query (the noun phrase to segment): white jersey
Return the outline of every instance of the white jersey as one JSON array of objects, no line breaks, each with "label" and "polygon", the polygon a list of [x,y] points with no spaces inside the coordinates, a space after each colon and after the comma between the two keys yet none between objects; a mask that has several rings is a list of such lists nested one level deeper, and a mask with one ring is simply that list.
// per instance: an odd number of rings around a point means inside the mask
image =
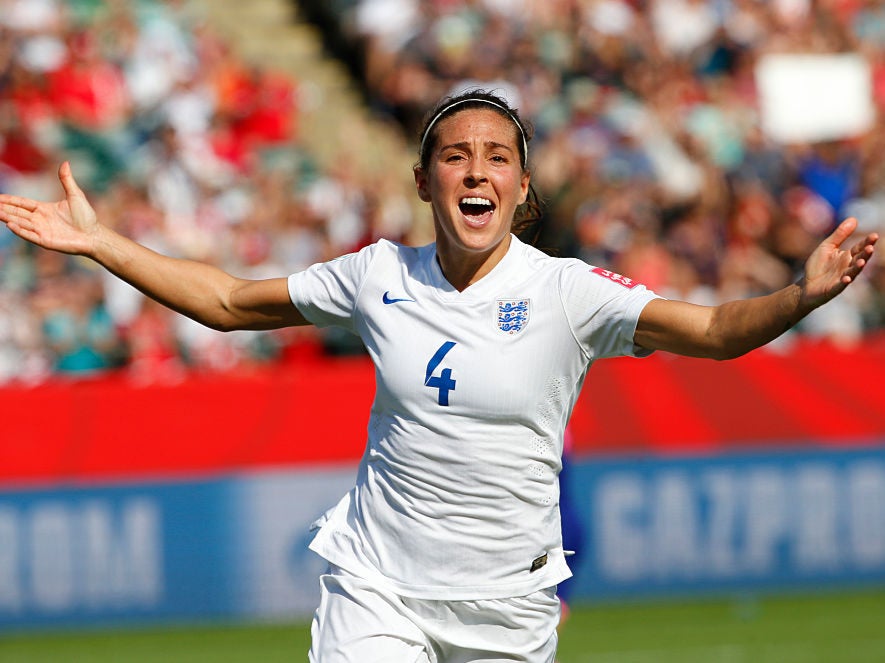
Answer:
[{"label": "white jersey", "polygon": [[645,354],[632,342],[640,311],[656,295],[633,281],[574,259],[552,258],[512,237],[508,252],[490,273],[460,293],[447,282],[436,260],[435,244],[413,249],[382,240],[360,251],[289,276],[291,300],[308,320],[318,326],[339,325],[361,336],[376,367],[376,393],[369,420],[367,446],[354,488],[326,517],[310,548],[333,564],[381,584],[403,596],[445,600],[491,599],[521,596],[558,583],[570,576],[562,547],[558,503],[563,433],[590,364],[602,357]]}]

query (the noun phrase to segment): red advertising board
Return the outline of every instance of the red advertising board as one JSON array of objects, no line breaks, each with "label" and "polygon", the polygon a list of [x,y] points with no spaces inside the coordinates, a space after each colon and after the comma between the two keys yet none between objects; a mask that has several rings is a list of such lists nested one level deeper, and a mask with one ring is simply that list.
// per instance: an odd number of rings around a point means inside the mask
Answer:
[{"label": "red advertising board", "polygon": [[[366,357],[340,359],[304,357],[244,374],[192,375],[175,384],[135,384],[123,373],[78,380],[55,380],[35,387],[9,385],[0,389],[0,483],[7,486],[41,483],[106,481],[215,474],[308,464],[352,463],[362,455],[369,410],[374,392],[374,370]],[[598,362],[590,371],[570,424],[577,455],[676,454],[777,446],[782,448],[885,445],[885,338],[876,337],[851,350],[800,339],[785,349],[763,349],[729,362],[690,359],[659,353],[645,359],[615,359]]]}]

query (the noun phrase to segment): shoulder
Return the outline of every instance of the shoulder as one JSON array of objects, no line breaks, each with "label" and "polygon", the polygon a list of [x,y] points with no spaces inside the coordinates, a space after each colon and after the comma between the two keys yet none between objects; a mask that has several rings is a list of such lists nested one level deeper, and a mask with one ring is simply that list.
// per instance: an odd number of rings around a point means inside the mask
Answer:
[{"label": "shoulder", "polygon": [[385,239],[379,239],[377,241],[350,252],[311,266],[308,271],[315,269],[328,269],[337,271],[355,269],[363,271],[379,261],[396,261],[409,252],[401,250],[408,248]]},{"label": "shoulder", "polygon": [[604,267],[594,265],[577,258],[556,258],[555,268],[559,271],[563,279],[573,282],[578,282],[585,287],[595,287],[606,289],[616,286],[615,291],[626,290],[632,290],[638,286],[645,287],[641,283],[631,278]]},{"label": "shoulder", "polygon": [[641,282],[607,268],[594,265],[576,258],[562,258],[557,263],[557,282],[560,294],[564,302],[568,302],[582,310],[595,310],[602,306],[632,306],[631,302],[638,301],[643,303],[658,297]]},{"label": "shoulder", "polygon": [[556,279],[563,287],[576,287],[596,289],[614,292],[631,291],[637,288],[644,289],[643,284],[609,269],[591,264],[578,258],[552,256],[530,245],[522,244],[523,261],[524,269],[537,277],[545,276]]},{"label": "shoulder", "polygon": [[434,250],[434,244],[418,247],[409,246],[386,239],[380,239],[363,250],[370,250],[375,259],[409,265],[420,262],[427,252]]},{"label": "shoulder", "polygon": [[412,247],[385,239],[380,239],[375,242],[362,248],[358,251],[335,259],[327,263],[334,272],[363,285],[381,281],[386,283],[397,280],[414,278],[416,274],[421,274],[429,260],[428,255],[432,256],[434,252],[434,245],[419,247]]},{"label": "shoulder", "polygon": [[520,261],[524,269],[537,274],[542,273],[548,274],[558,272],[566,268],[568,264],[575,261],[575,259],[569,258],[564,258],[551,255],[531,245],[526,244],[514,236],[512,240],[515,244],[515,248],[520,252]]},{"label": "shoulder", "polygon": [[582,264],[579,260],[551,255],[533,246],[524,243],[514,236],[512,245],[507,259],[506,268],[500,272],[499,278],[503,278],[509,285],[508,290],[532,293],[534,297],[542,296],[547,299],[561,298],[563,283],[568,278],[567,273],[575,267]]},{"label": "shoulder", "polygon": [[593,286],[595,281],[594,274],[595,267],[577,258],[551,255],[533,246],[525,245],[524,252],[524,263],[531,278],[551,284],[555,283],[560,290],[579,286],[584,288]]}]

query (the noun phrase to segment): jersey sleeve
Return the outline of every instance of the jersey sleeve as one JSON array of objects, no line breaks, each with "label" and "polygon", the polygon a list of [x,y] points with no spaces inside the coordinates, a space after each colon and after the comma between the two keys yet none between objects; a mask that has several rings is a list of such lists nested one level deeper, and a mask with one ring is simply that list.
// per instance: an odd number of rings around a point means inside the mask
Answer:
[{"label": "jersey sleeve", "polygon": [[571,260],[562,271],[560,287],[564,309],[576,339],[591,360],[617,356],[647,356],[652,352],[636,345],[633,339],[640,314],[647,303],[660,296],[639,283],[616,273],[576,260]]},{"label": "jersey sleeve", "polygon": [[358,296],[377,250],[377,244],[372,244],[355,253],[348,254],[327,262],[314,264],[303,271],[288,276],[288,290],[292,302],[308,321],[318,327],[339,326],[354,332],[354,313]]}]

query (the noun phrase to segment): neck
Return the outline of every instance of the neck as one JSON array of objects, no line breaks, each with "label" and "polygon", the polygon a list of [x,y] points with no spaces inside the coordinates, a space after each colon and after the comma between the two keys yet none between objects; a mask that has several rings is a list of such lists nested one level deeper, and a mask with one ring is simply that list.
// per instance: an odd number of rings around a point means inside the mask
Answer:
[{"label": "neck", "polygon": [[505,256],[510,247],[511,239],[509,233],[502,241],[489,251],[479,252],[455,251],[446,246],[444,242],[437,241],[436,254],[438,263],[447,281],[460,292],[489,274]]}]

